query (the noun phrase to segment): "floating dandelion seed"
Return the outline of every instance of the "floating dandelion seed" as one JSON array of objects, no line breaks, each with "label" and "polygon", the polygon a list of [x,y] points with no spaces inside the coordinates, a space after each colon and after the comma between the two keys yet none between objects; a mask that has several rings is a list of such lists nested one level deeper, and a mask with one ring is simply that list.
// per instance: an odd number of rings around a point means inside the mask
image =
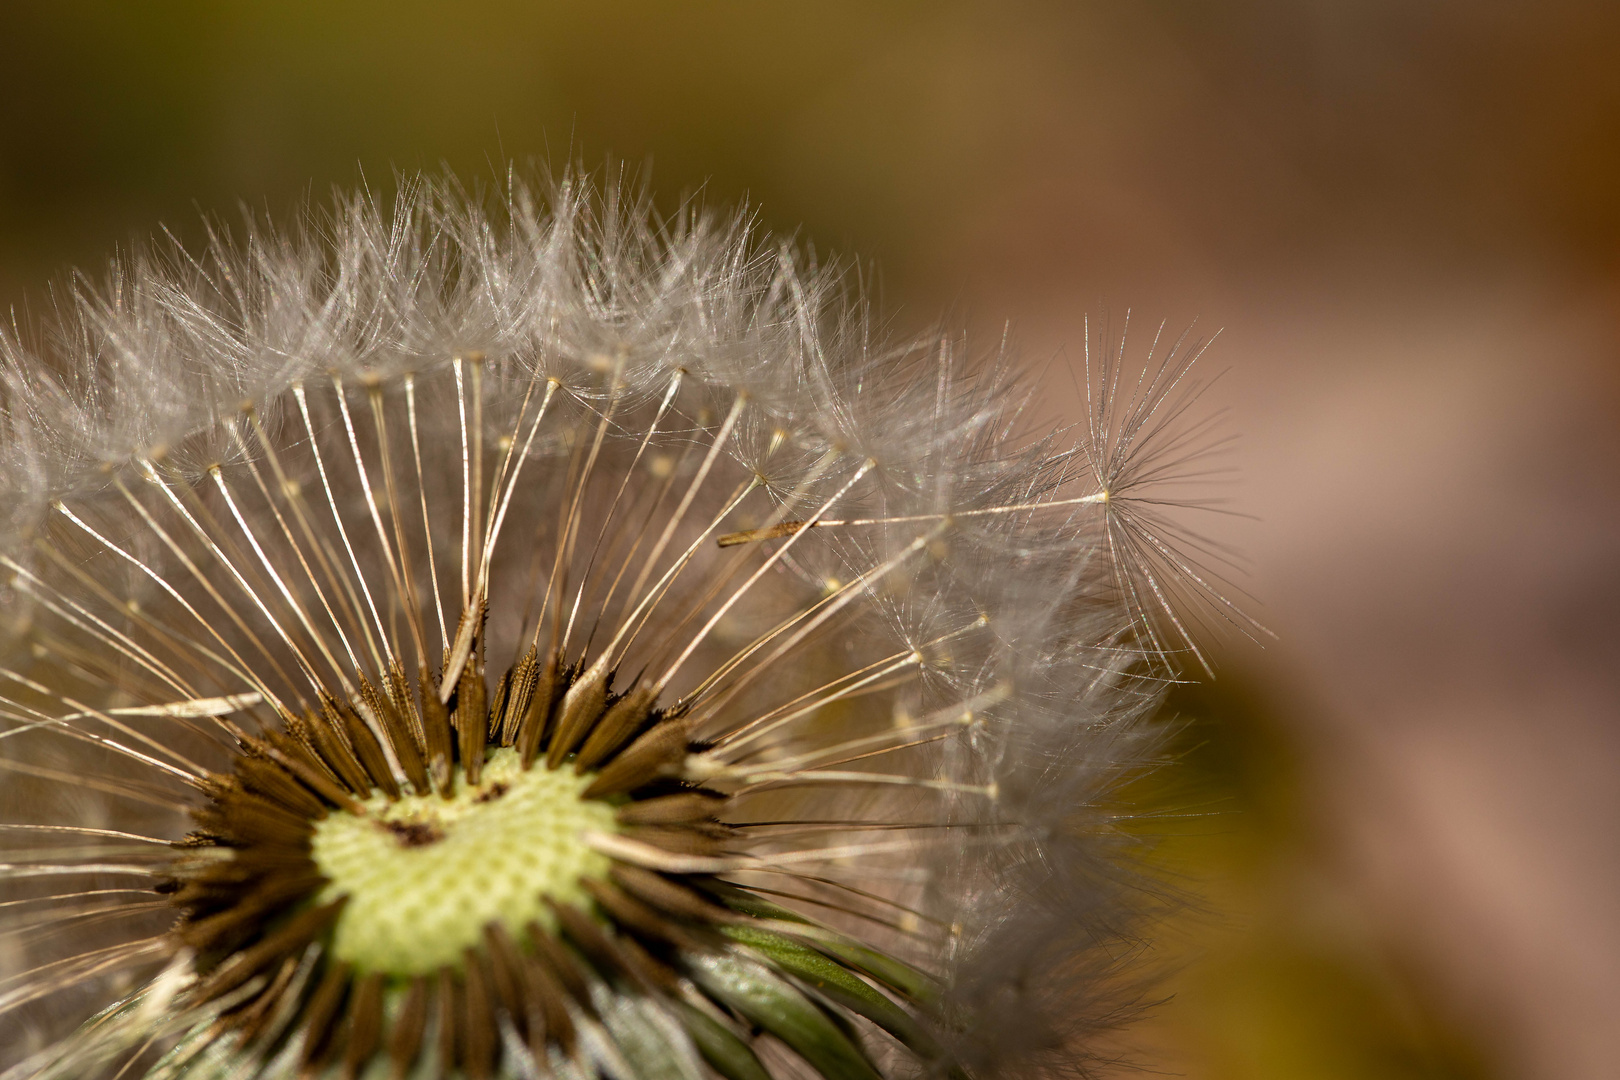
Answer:
[{"label": "floating dandelion seed", "polygon": [[202,257],[150,254],[119,264],[106,288],[79,287],[40,347],[4,337],[5,668],[0,669],[5,855],[0,871],[0,1022],[10,1077],[687,1077],[986,1075],[1051,1059],[1084,1064],[1084,1036],[1116,1014],[1114,960],[1135,925],[1102,797],[1153,751],[1142,725],[1175,656],[1191,647],[1171,598],[1211,589],[1138,496],[1185,447],[1162,433],[1191,355],[1181,346],[1128,391],[1112,358],[1080,443],[1017,440],[1021,389],[1006,370],[969,378],[950,345],[881,348],[834,276],[753,239],[745,222],[688,212],[668,221],[616,188],[597,198],[577,177],[548,189],[544,208],[517,182],[492,211],[451,184],[411,181],[390,216],[360,197],[289,234],[258,226],[241,243],[220,232]]}]

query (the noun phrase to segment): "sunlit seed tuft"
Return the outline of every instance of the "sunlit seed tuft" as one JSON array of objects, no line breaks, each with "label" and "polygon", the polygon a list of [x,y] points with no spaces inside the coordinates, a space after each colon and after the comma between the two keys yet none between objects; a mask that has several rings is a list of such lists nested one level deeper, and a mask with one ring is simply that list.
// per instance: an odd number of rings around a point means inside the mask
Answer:
[{"label": "sunlit seed tuft", "polygon": [[1199,342],[1151,343],[1142,375],[1125,374],[1123,342],[1087,343],[1086,412],[1074,434],[1023,434],[1030,388],[1004,356],[973,364],[938,334],[884,345],[836,270],[750,233],[748,220],[688,208],[662,219],[642,195],[568,179],[473,197],[452,182],[409,179],[391,212],[359,196],[283,231],[253,222],[244,241],[214,227],[207,250],[133,256],[102,287],[80,286],[37,342],[0,330],[0,562],[11,588],[0,611],[0,833],[18,839],[0,870],[0,1077],[467,1078],[984,1076],[1085,1065],[1134,988],[1117,958],[1134,954],[1146,899],[1114,800],[1157,753],[1148,718],[1205,620],[1244,625],[1161,493],[1209,443],[1197,422],[1180,431]]}]

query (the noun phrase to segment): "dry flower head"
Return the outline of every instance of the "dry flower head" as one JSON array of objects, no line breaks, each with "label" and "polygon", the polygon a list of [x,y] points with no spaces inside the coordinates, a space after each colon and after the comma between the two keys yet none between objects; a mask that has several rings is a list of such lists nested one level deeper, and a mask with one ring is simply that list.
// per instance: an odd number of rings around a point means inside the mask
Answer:
[{"label": "dry flower head", "polygon": [[884,344],[841,276],[753,233],[747,220],[686,208],[668,219],[618,185],[599,193],[578,175],[485,198],[446,181],[408,180],[391,210],[352,196],[284,231],[256,222],[241,240],[218,228],[200,255],[172,245],[119,261],[105,285],[78,284],[42,331],[0,339],[5,666],[1,670],[0,1060],[10,1077],[685,1077],[980,1075],[1086,1061],[1087,1037],[1118,1016],[1119,958],[1137,933],[1128,848],[1105,811],[1108,793],[1155,751],[1145,717],[1191,643],[1187,613],[1228,611],[1153,496],[1182,472],[1204,429],[1176,424],[1196,346],[1156,342],[1139,377],[1109,348],[1087,366],[1090,415],[1074,431],[1024,438],[1025,387],[1010,357],[970,366],[952,338]]}]

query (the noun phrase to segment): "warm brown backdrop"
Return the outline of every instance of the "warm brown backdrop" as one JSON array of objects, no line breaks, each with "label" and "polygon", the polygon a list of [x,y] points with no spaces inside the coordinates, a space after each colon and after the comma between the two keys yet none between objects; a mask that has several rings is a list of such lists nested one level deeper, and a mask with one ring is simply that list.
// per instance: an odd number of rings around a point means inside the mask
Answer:
[{"label": "warm brown backdrop", "polygon": [[471,179],[510,159],[650,162],[658,189],[759,202],[766,224],[875,259],[883,308],[904,328],[949,308],[989,342],[1010,317],[1031,359],[1053,364],[1051,416],[1066,415],[1085,311],[1224,328],[1210,366],[1230,370],[1209,395],[1242,435],[1236,504],[1263,520],[1211,526],[1247,553],[1257,612],[1282,638],[1266,650],[1231,642],[1217,686],[1183,693],[1186,801],[1199,807],[1165,851],[1204,883],[1213,911],[1175,926],[1162,953],[1177,963],[1176,998],[1134,1036],[1139,1058],[1188,1077],[1611,1077],[1620,1054],[1620,435],[1620,7],[1597,0],[1241,0],[1220,4],[1125,2],[650,3],[629,0],[243,3],[7,0],[0,10],[0,305],[39,306],[43,283],[163,224],[195,237],[198,207],[231,213],[239,200],[282,213],[304,194],[444,161]]}]

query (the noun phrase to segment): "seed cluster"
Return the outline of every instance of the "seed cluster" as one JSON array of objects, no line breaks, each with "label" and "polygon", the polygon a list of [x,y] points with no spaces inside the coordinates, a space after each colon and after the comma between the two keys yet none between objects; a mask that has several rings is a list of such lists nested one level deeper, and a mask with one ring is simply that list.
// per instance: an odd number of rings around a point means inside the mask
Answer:
[{"label": "seed cluster", "polygon": [[0,941],[29,953],[19,975],[0,974],[0,1067],[35,1080],[495,1079],[684,1080],[998,1074],[1044,1055],[1056,1067],[1115,1015],[1110,979],[1135,927],[1110,793],[1153,753],[1142,729],[1176,653],[1193,649],[1175,601],[1189,592],[1227,610],[1158,515],[1188,442],[1167,427],[1194,351],[1175,343],[1139,377],[1123,377],[1113,353],[1093,379],[1097,402],[1075,432],[1019,441],[1024,390],[1008,370],[971,370],[953,343],[922,339],[883,350],[835,275],[750,239],[746,223],[596,199],[567,182],[540,201],[519,184],[494,211],[441,184],[407,192],[392,218],[358,198],[297,235],[268,231],[139,267],[77,303],[43,360],[0,337],[0,749],[0,829],[24,845],[0,864]]},{"label": "seed cluster", "polygon": [[[201,957],[197,1005],[228,999],[219,1021],[271,1056],[277,1040],[297,1032],[300,1068],[357,1076],[376,1055],[386,1055],[395,1076],[411,1072],[435,1023],[440,1070],[478,1080],[493,1075],[501,1053],[500,1022],[509,1023],[538,1061],[546,1061],[548,1040],[571,1054],[575,1033],[570,1014],[593,1012],[589,981],[626,978],[650,987],[673,987],[679,951],[719,945],[715,932],[739,920],[713,893],[594,852],[580,838],[591,827],[674,855],[720,856],[729,830],[714,817],[724,799],[674,775],[673,766],[698,747],[636,687],[614,693],[610,683],[569,696],[581,670],[525,657],[500,680],[492,708],[464,689],[484,679],[477,648],[448,704],[431,682],[420,686],[420,709],[367,690],[369,724],[355,705],[330,700],[286,731],[246,737],[231,773],[207,778],[207,797],[166,890],[182,915],[174,935]],[[332,946],[313,970],[300,970],[307,945],[325,937]],[[407,854],[447,856],[411,866]],[[390,757],[409,778],[396,781]]]}]

